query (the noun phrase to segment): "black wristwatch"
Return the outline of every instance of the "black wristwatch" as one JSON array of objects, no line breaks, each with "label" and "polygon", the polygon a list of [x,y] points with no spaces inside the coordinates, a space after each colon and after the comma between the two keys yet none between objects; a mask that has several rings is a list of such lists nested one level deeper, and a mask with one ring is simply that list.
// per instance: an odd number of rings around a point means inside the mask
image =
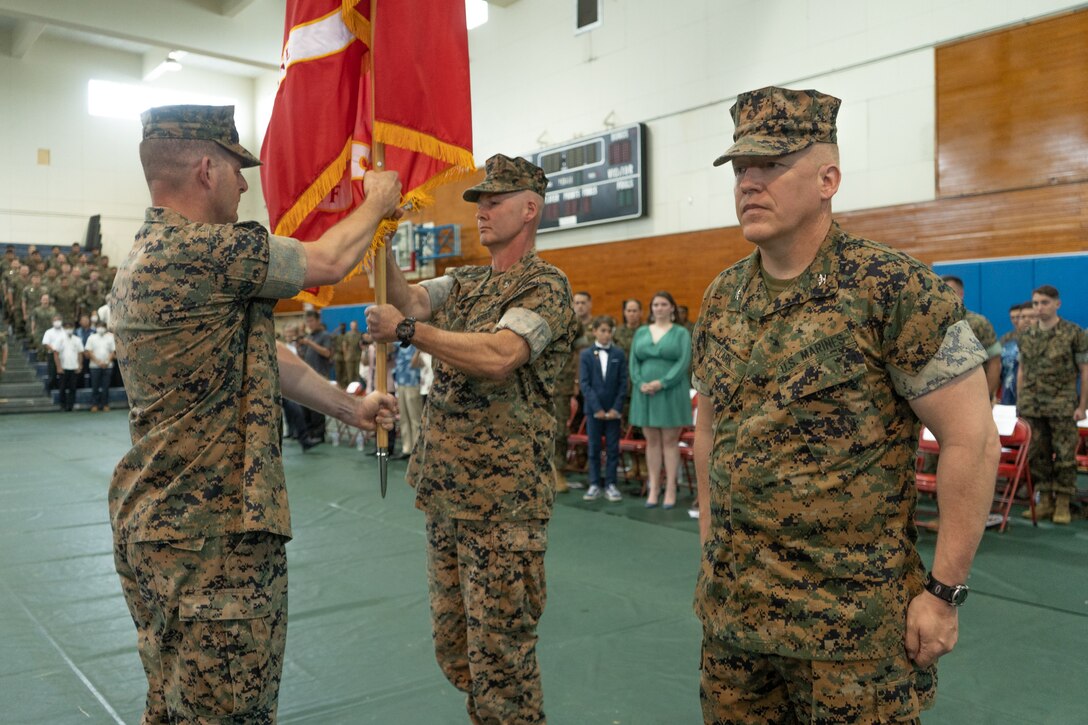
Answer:
[{"label": "black wristwatch", "polygon": [[395,331],[401,347],[405,348],[409,346],[414,335],[416,322],[415,318],[407,317],[396,326]]},{"label": "black wristwatch", "polygon": [[965,585],[959,585],[951,586],[935,580],[930,573],[927,577],[924,585],[926,590],[935,596],[953,606],[958,607],[964,603],[969,593],[969,588]]}]

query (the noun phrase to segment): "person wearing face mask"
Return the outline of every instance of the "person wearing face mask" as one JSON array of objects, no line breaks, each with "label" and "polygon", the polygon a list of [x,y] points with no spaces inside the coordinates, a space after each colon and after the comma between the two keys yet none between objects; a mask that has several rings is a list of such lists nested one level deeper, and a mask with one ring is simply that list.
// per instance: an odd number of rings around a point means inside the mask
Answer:
[{"label": "person wearing face mask", "polygon": [[43,333],[39,354],[39,359],[44,357],[48,365],[48,371],[45,386],[45,392],[48,393],[57,387],[59,369],[56,363],[56,355],[59,351],[63,337],[62,320],[59,315],[54,315],[50,327]]},{"label": "person wearing face mask", "polygon": [[60,392],[60,404],[63,410],[72,411],[74,407],[77,385],[82,369],[84,347],[79,337],[74,334],[74,325],[70,322],[62,325],[62,334],[55,349],[54,356],[56,368],[61,373]]},{"label": "person wearing face mask", "polygon": [[112,333],[108,332],[104,324],[98,324],[93,333],[88,336],[84,349],[84,354],[89,365],[92,395],[90,412],[109,411],[109,386],[115,352],[115,343]]},{"label": "person wearing face mask", "polygon": [[[97,326],[97,321],[93,322],[90,320],[87,314],[81,314],[78,318],[78,322],[74,330],[75,335],[83,343],[85,350],[90,336],[94,333]],[[77,387],[90,387],[90,361],[85,355],[82,361],[82,365],[77,385]],[[74,319],[64,315],[63,311],[58,309],[58,313],[65,319]],[[106,380],[106,387],[112,387],[109,380]]]}]

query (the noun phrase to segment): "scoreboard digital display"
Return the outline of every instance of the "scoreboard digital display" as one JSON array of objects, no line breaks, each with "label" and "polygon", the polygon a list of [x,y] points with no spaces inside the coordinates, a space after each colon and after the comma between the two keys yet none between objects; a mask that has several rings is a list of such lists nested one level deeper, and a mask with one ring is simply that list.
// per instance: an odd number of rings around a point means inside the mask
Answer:
[{"label": "scoreboard digital display", "polygon": [[646,214],[645,128],[642,123],[615,129],[559,146],[538,151],[526,157],[543,169],[549,180],[540,232],[545,232],[637,218]]}]

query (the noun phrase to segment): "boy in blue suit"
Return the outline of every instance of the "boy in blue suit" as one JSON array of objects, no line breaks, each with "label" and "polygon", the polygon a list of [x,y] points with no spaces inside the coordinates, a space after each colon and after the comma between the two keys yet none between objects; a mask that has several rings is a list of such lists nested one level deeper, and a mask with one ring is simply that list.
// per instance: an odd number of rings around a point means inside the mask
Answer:
[{"label": "boy in blue suit", "polygon": [[589,501],[597,499],[601,493],[600,458],[601,436],[605,438],[606,465],[604,495],[609,502],[621,501],[622,497],[616,485],[619,454],[621,415],[627,390],[627,364],[624,351],[611,343],[615,322],[611,316],[598,316],[591,323],[596,343],[581,352],[579,381],[585,404],[588,445],[589,487],[582,499]]}]

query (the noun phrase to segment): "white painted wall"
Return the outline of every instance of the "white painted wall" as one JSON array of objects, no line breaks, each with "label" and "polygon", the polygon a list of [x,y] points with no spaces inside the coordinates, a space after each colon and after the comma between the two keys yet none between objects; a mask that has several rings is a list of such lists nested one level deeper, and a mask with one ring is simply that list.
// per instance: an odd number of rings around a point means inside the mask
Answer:
[{"label": "white painted wall", "polygon": [[478,164],[495,152],[524,154],[604,129],[604,119],[612,113],[616,125],[646,122],[649,136],[650,208],[648,218],[541,235],[537,246],[550,249],[735,225],[729,167],[712,168],[711,161],[731,144],[733,125],[728,112],[738,93],[768,85],[818,89],[844,99],[839,124],[844,182],[833,206],[844,211],[931,200],[935,193],[934,163],[935,111],[934,46],[944,42],[1083,5],[1055,0],[722,0],[603,0],[601,27],[574,35],[574,2],[562,0],[518,0],[507,7],[490,6],[488,23],[470,32],[475,147]]},{"label": "white painted wall", "polygon": [[[129,53],[42,37],[25,57],[19,60],[0,54],[0,175],[0,242],[64,244],[83,240],[89,215],[102,214],[103,249],[116,264],[126,256],[150,199],[138,158],[141,122],[90,116],[87,109],[87,84],[92,79],[141,84],[143,69],[141,57]],[[255,114],[255,82],[251,79],[212,73],[189,67],[180,73],[165,75],[150,86],[205,93],[237,99],[236,117],[243,145],[258,153]],[[243,198],[240,217],[267,220],[257,170],[245,171],[251,189]],[[38,165],[38,149],[49,149],[50,165]]]}]

